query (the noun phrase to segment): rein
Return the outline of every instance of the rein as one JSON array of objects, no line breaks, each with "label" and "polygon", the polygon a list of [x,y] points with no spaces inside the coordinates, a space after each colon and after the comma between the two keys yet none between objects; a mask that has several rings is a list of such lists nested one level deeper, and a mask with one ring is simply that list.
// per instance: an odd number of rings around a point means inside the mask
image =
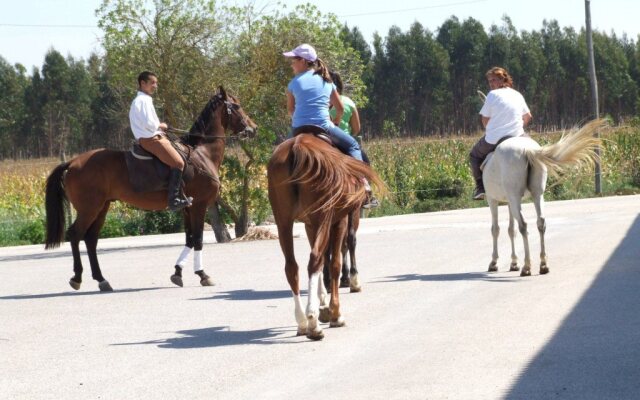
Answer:
[{"label": "rein", "polygon": [[[240,139],[236,137],[218,136],[206,136],[206,135],[190,133],[189,131],[181,129],[175,128],[170,126],[166,129],[168,133],[179,134],[183,137],[193,137],[201,139],[205,143],[210,143],[216,140],[222,140],[224,141],[238,139]],[[178,136],[175,137],[178,138]]]}]

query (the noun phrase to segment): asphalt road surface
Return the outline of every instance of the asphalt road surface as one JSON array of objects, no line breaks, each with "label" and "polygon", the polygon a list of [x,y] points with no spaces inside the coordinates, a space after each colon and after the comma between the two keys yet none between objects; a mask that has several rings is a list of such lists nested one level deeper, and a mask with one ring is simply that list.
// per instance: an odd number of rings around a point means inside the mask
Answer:
[{"label": "asphalt road surface", "polygon": [[[72,274],[72,257],[67,243],[55,251],[44,251],[42,246],[0,248],[0,399],[504,399],[640,399],[640,195],[547,203],[547,246],[550,274],[538,275],[539,241],[532,204],[526,204],[523,212],[529,223],[533,276],[521,278],[518,272],[508,272],[510,250],[505,206],[500,208],[501,222],[499,273],[486,273],[491,253],[490,213],[488,208],[365,219],[358,236],[358,256],[363,292],[352,294],[342,288],[340,296],[347,327],[331,329],[324,323],[325,339],[316,343],[296,336],[293,303],[284,274],[284,260],[276,240],[216,244],[212,232],[205,232],[204,264],[217,286],[201,287],[189,263],[183,288],[173,286],[168,280],[182,245],[182,234],[101,240],[98,247],[103,273],[116,291],[101,294],[91,277],[86,255],[83,287],[76,292],[66,283]],[[297,226],[296,250],[305,288],[308,245],[301,226]],[[522,259],[522,241],[518,237],[517,250]]]}]

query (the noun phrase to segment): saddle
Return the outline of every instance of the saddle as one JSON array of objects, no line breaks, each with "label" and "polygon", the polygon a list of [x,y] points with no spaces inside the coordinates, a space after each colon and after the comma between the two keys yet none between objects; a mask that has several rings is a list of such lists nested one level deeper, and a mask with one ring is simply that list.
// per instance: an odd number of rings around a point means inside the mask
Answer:
[{"label": "saddle", "polygon": [[[486,165],[492,157],[495,150],[491,152],[487,154],[487,155],[483,161],[480,166],[480,170],[483,171]],[[514,136],[505,136],[498,141],[496,145],[496,148],[503,142],[509,139],[514,138]]]},{"label": "saddle", "polygon": [[[168,187],[170,168],[151,153],[145,150],[135,141],[134,141],[130,150],[124,153],[129,176],[129,180],[135,192],[148,192],[166,190]],[[187,152],[186,146],[175,142],[171,142],[185,162],[185,167],[182,175],[184,183],[190,182],[194,175],[194,169]]]},{"label": "saddle", "polygon": [[320,126],[314,125],[302,125],[293,129],[293,137],[303,133],[308,133],[312,134],[322,140],[335,147],[336,147],[327,131]]}]

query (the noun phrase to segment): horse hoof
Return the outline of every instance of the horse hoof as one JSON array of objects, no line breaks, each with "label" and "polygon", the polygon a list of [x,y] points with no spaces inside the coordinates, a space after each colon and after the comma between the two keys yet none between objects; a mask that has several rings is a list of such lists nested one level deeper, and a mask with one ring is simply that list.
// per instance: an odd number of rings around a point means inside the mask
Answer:
[{"label": "horse hoof", "polygon": [[540,274],[543,275],[549,273],[549,268],[545,265],[546,266],[541,266],[540,269]]},{"label": "horse hoof", "polygon": [[298,328],[296,335],[297,336],[306,336],[306,333],[307,329],[305,328]]},{"label": "horse hoof", "polygon": [[340,287],[344,288],[349,287],[350,287],[350,279],[341,279],[340,282]]},{"label": "horse hoof", "polygon": [[530,268],[524,268],[521,273],[520,276],[531,276],[531,273]]},{"label": "horse hoof", "polygon": [[518,264],[513,263],[510,267],[510,271],[518,271],[521,269],[516,265]]},{"label": "horse hoof", "polygon": [[183,287],[183,282],[182,277],[174,274],[170,278],[171,282],[176,285],[180,287]]},{"label": "horse hoof", "polygon": [[113,291],[113,289],[107,280],[103,280],[102,282],[99,282],[99,288],[101,292],[109,292]]},{"label": "horse hoof", "polygon": [[331,313],[329,307],[321,307],[320,310],[318,320],[323,323],[331,322],[330,321],[331,317]]},{"label": "horse hoof", "polygon": [[70,279],[69,282],[70,286],[75,290],[79,290],[81,286],[81,282],[77,282],[72,279]]},{"label": "horse hoof", "polygon": [[336,321],[331,321],[329,326],[334,328],[337,327],[344,327],[346,324],[346,322],[343,317],[338,317],[340,318]]},{"label": "horse hoof", "polygon": [[306,335],[308,339],[316,341],[322,340],[324,338],[324,334],[322,330],[318,330],[314,331],[308,332],[307,333]]},{"label": "horse hoof", "polygon": [[214,286],[215,284],[211,279],[209,276],[206,276],[200,280],[201,287],[202,286]]},{"label": "horse hoof", "polygon": [[498,270],[497,264],[494,262],[493,262],[489,265],[488,272],[497,272]]},{"label": "horse hoof", "polygon": [[362,291],[362,290],[361,286],[351,286],[350,289],[350,293],[357,293]]}]

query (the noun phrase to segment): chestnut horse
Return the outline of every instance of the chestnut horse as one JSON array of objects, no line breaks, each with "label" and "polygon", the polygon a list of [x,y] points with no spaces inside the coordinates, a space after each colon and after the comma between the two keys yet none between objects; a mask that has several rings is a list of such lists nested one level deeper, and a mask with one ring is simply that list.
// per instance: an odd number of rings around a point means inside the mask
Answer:
[{"label": "chestnut horse", "polygon": [[[344,326],[345,322],[340,312],[338,285],[341,263],[340,253],[345,239],[349,214],[360,207],[367,194],[360,180],[365,176],[373,186],[383,188],[384,184],[375,172],[366,164],[342,153],[324,141],[310,134],[301,134],[282,143],[275,149],[267,168],[269,198],[278,231],[280,245],[285,258],[285,273],[293,295],[298,335],[304,335],[313,340],[321,340],[324,335],[318,324],[323,291],[322,270],[325,251],[331,248],[331,297],[329,307],[322,310],[332,327]],[[293,225],[296,220],[304,222],[307,236],[311,247],[311,251],[307,269],[309,278],[307,308],[303,313],[300,295],[298,268],[294,253],[293,238]]]},{"label": "chestnut horse", "polygon": [[[78,213],[67,233],[71,246],[74,262],[73,266],[74,274],[69,283],[75,291],[81,287],[83,269],[80,256],[79,241],[85,241],[93,278],[99,282],[100,291],[112,291],[110,284],[102,275],[99,265],[96,250],[99,234],[112,201],[119,200],[145,210],[163,210],[167,208],[167,190],[150,192],[135,192],[130,184],[124,151],[96,149],[81,154],[69,161],[58,165],[49,175],[46,185],[46,249],[58,247],[63,240],[65,227],[64,204],[70,202]],[[194,166],[194,176],[184,187],[186,195],[193,198],[193,205],[183,210],[186,244],[176,264],[175,273],[170,280],[182,287],[181,264],[194,248],[194,269],[203,286],[213,285],[201,265],[204,220],[207,208],[217,199],[220,185],[218,172],[222,161],[227,137],[224,132],[229,129],[241,137],[255,135],[256,125],[245,113],[236,99],[221,88],[212,96],[186,136],[180,141],[191,149],[189,158]]]}]

